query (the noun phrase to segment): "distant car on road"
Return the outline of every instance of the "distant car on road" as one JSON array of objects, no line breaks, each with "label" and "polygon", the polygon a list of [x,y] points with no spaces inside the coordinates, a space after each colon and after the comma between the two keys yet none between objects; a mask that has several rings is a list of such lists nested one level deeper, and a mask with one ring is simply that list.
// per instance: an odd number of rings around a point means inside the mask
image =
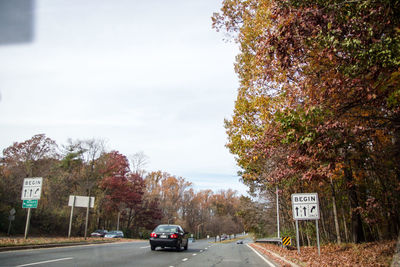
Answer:
[{"label": "distant car on road", "polygon": [[196,239],[192,237],[191,237],[187,239],[189,240],[188,241],[192,243],[196,241]]},{"label": "distant car on road", "polygon": [[107,238],[123,238],[124,236],[123,232],[121,231],[111,231],[107,233],[107,235],[106,233],[104,237]]},{"label": "distant car on road", "polygon": [[243,240],[239,240],[235,243],[238,244],[243,244]]},{"label": "distant car on road", "polygon": [[150,238],[149,243],[150,241],[151,250],[155,250],[158,247],[164,248],[169,247],[175,248],[179,252],[183,246],[186,251],[188,248],[188,239],[187,234],[180,225],[168,225],[164,224],[156,227],[152,233],[150,234]]},{"label": "distant car on road", "polygon": [[90,234],[92,238],[93,237],[103,237],[109,232],[106,230],[99,229],[95,231]]}]

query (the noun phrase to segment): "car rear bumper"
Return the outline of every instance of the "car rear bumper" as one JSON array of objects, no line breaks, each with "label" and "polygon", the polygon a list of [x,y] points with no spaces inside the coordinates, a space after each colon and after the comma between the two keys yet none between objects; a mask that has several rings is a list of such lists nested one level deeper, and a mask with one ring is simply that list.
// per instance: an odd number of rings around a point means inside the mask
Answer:
[{"label": "car rear bumper", "polygon": [[151,246],[158,247],[176,247],[178,245],[179,239],[167,239],[155,238],[151,238],[149,241]]}]

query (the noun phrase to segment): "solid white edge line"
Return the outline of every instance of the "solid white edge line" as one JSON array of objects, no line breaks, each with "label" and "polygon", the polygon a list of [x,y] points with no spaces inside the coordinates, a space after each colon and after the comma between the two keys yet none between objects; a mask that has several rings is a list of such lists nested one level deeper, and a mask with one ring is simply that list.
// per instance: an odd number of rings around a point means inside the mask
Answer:
[{"label": "solid white edge line", "polygon": [[26,264],[16,266],[16,267],[20,267],[29,266],[35,265],[48,263],[60,261],[74,259],[71,257],[67,258],[63,258],[51,260],[38,262]]},{"label": "solid white edge line", "polygon": [[262,255],[257,251],[249,245],[247,244],[245,245],[248,247],[266,262],[269,266],[274,267],[275,267],[275,265],[269,261]]}]

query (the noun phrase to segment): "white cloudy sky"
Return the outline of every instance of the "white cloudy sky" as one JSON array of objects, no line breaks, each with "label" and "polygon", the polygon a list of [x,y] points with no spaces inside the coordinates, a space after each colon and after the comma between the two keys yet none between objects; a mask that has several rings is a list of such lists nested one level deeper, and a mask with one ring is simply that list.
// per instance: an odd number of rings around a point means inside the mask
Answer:
[{"label": "white cloudy sky", "polygon": [[59,144],[65,144],[68,138],[77,139],[99,138],[107,140],[108,148],[130,155],[142,150],[149,158],[148,170],[161,170],[191,180],[197,189],[210,188],[214,190],[232,188],[244,193],[246,189],[238,180],[234,158],[224,146],[227,141],[222,121],[232,114],[238,81],[233,69],[233,62],[238,51],[236,44],[222,41],[224,36],[211,28],[211,15],[219,10],[221,3],[217,0],[103,0],[35,0],[33,6],[33,42],[0,45],[0,150],[4,149],[16,141],[21,142],[39,133],[44,133]]}]

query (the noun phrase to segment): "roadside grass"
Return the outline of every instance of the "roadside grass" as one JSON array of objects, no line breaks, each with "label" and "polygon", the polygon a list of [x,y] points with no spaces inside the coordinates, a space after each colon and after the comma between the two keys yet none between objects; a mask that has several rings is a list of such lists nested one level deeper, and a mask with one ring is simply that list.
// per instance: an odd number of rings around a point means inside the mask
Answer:
[{"label": "roadside grass", "polygon": [[[390,266],[393,260],[396,248],[396,240],[391,241],[371,242],[370,243],[354,244],[348,243],[339,245],[335,244],[328,244],[321,246],[321,256],[318,256],[317,247],[301,247],[301,251],[300,256],[297,252],[297,249],[289,250],[272,244],[258,243],[253,243],[252,246],[256,249],[265,254],[271,256],[270,251],[274,252],[284,258],[301,266],[381,266]],[[290,265],[282,265],[286,267]]]},{"label": "roadside grass", "polygon": [[6,237],[0,237],[0,247],[12,247],[16,246],[35,245],[56,244],[79,243],[83,243],[81,244],[87,243],[100,242],[98,243],[105,242],[124,242],[135,241],[135,239],[123,238],[115,238],[111,239],[107,238],[95,238],[89,237],[86,239],[82,237],[73,237],[69,238],[63,237],[29,237],[25,240],[24,237],[12,237],[14,238]]}]

